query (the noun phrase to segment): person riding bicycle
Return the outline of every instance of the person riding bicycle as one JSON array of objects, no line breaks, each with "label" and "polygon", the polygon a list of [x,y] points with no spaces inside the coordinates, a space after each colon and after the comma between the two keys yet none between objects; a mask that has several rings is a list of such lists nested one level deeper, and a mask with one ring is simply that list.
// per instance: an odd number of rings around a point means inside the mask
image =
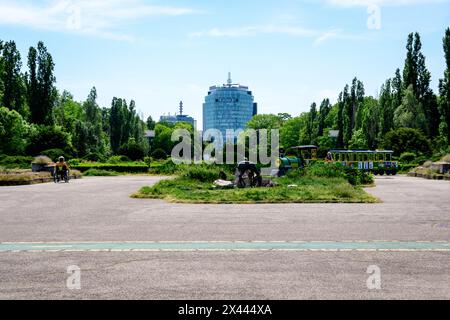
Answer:
[{"label": "person riding bicycle", "polygon": [[65,159],[62,155],[59,159],[58,163],[56,163],[55,168],[55,177],[61,177],[61,179],[67,179],[69,170],[69,166],[68,165],[65,161]]}]

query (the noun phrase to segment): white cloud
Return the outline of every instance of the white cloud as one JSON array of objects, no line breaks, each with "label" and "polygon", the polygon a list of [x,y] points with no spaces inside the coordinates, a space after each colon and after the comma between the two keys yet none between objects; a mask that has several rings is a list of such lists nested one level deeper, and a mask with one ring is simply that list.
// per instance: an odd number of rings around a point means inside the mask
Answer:
[{"label": "white cloud", "polygon": [[61,31],[98,36],[108,38],[120,40],[132,40],[132,36],[121,32],[118,28],[128,22],[152,16],[180,16],[195,13],[195,10],[188,8],[165,6],[150,5],[146,4],[141,0],[53,0],[38,4],[33,1],[10,1],[0,0],[0,24],[7,25],[25,26],[31,28],[62,32]]},{"label": "white cloud", "polygon": [[344,35],[341,30],[336,30],[323,31],[305,28],[297,26],[289,26],[267,25],[265,26],[246,26],[238,28],[230,28],[226,29],[214,28],[207,31],[196,32],[190,34],[190,37],[211,37],[215,38],[224,37],[230,37],[232,38],[276,34],[315,39],[314,41],[314,45],[319,45],[331,39],[338,38],[344,39],[347,38],[352,38],[352,36]]},{"label": "white cloud", "polygon": [[429,4],[442,3],[449,2],[449,0],[325,0],[328,4],[346,7],[365,6],[375,5],[382,6],[407,6],[412,5]]},{"label": "white cloud", "polygon": [[230,28],[226,29],[214,28],[207,31],[197,32],[190,35],[192,37],[236,37],[255,36],[259,34],[284,34],[296,36],[312,37],[319,34],[317,31],[306,29],[300,27],[284,26],[266,25],[268,26],[247,26],[236,28]]}]

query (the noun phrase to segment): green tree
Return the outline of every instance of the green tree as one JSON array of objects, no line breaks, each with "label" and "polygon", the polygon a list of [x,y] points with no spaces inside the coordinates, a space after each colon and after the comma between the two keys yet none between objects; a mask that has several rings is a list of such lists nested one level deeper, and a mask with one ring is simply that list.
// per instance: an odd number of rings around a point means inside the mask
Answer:
[{"label": "green tree", "polygon": [[400,156],[402,154],[406,152],[412,152],[418,154],[424,154],[428,155],[431,151],[431,147],[430,142],[424,134],[423,132],[417,129],[407,128],[400,128],[390,132],[386,136],[384,142],[384,148],[393,150],[396,156]]},{"label": "green tree", "polygon": [[149,130],[154,130],[156,125],[156,123],[150,115],[147,119],[146,123],[148,131]]},{"label": "green tree", "polygon": [[91,139],[90,134],[89,128],[85,122],[78,120],[76,120],[74,129],[73,134],[72,141],[75,149],[76,149],[78,157],[84,157],[91,153],[92,149],[91,150],[90,137]]},{"label": "green tree", "polygon": [[413,91],[416,95],[417,91],[418,81],[419,74],[418,76],[418,64],[419,56],[421,48],[421,42],[420,37],[418,33],[410,33],[408,36],[407,43],[406,47],[407,51],[403,73],[404,85],[404,90],[408,89],[409,86],[412,86]]},{"label": "green tree", "polygon": [[171,140],[174,129],[173,127],[169,127],[164,124],[160,123],[158,123],[155,127],[155,137],[152,142],[152,150],[162,149],[168,155],[170,155],[174,146],[174,144]]},{"label": "green tree", "polygon": [[142,145],[137,142],[134,138],[130,138],[128,142],[126,144],[122,145],[119,151],[120,154],[126,156],[132,160],[134,161],[139,160],[143,160],[146,154],[146,151]]},{"label": "green tree", "polygon": [[63,91],[63,93],[58,95],[57,102],[54,111],[56,124],[64,128],[68,133],[73,133],[75,129],[75,123],[81,119],[83,119],[83,109],[81,104],[75,101],[72,94],[67,91]]},{"label": "green tree", "polygon": [[329,114],[332,108],[329,99],[324,99],[321,104],[319,112],[318,126],[317,135],[318,137],[322,137],[324,135],[324,131],[327,127],[326,121]]},{"label": "green tree", "polygon": [[26,113],[24,101],[24,94],[25,90],[24,86],[23,77],[21,70],[22,65],[20,53],[17,49],[14,41],[9,41],[4,44],[0,53],[2,53],[2,66],[0,70],[0,81],[2,84],[3,90],[3,94],[0,101],[3,106],[11,110],[15,110],[25,117]]},{"label": "green tree", "polygon": [[439,133],[443,143],[448,145],[450,142],[450,28],[447,28],[443,40],[443,46],[445,55],[446,69],[444,73],[444,78],[440,80],[439,86],[440,100],[439,104],[440,118]]},{"label": "green tree", "polygon": [[355,77],[352,82],[352,86],[346,85],[339,99],[339,109],[337,126],[339,131],[338,143],[338,147],[348,146],[352,138],[353,130],[361,128],[361,117],[359,112],[363,105],[365,92],[363,83]]},{"label": "green tree", "polygon": [[349,142],[349,149],[358,150],[362,150],[367,149],[368,144],[366,136],[363,130],[361,129],[357,130],[356,129],[353,135],[352,138]]},{"label": "green tree", "polygon": [[4,107],[0,107],[0,154],[17,155],[21,154],[25,151],[26,141],[29,131],[29,127],[28,125],[19,113],[14,110],[10,110]]},{"label": "green tree", "polygon": [[145,136],[146,123],[140,119],[139,115],[137,114],[135,102],[132,100],[129,107],[124,99],[113,98],[112,106],[109,112],[109,123],[110,143],[112,151],[115,155],[118,153],[121,146],[128,143],[132,139],[142,147],[146,153],[148,153],[149,147],[148,141]]},{"label": "green tree", "polygon": [[396,107],[393,110],[394,100],[392,90],[392,81],[393,80],[389,79],[382,85],[379,99],[380,117],[380,134],[383,136],[394,128],[394,114]]},{"label": "green tree", "polygon": [[86,123],[85,125],[87,129],[88,133],[88,137],[87,141],[88,147],[88,153],[98,153],[104,155],[106,149],[107,139],[103,131],[102,118],[102,112],[97,103],[97,92],[95,87],[93,87],[90,92],[86,100],[83,105],[84,115],[85,115],[84,119]]},{"label": "green tree", "polygon": [[27,153],[31,156],[37,156],[42,152],[47,150],[56,149],[60,149],[67,153],[72,153],[73,148],[71,141],[71,137],[62,127],[56,126],[32,125],[30,136],[29,143],[27,147]]},{"label": "green tree", "polygon": [[395,111],[402,102],[403,96],[403,82],[401,74],[400,69],[397,69],[394,77],[392,80],[392,104],[391,108],[392,116]]},{"label": "green tree", "polygon": [[300,134],[303,124],[303,119],[300,117],[296,117],[286,121],[284,125],[280,129],[280,145],[286,149],[296,146],[300,143]]},{"label": "green tree", "polygon": [[[3,74],[4,70],[4,65],[2,53],[4,45],[3,41],[0,38],[0,75]],[[3,86],[3,82],[1,76],[0,77],[0,101],[2,100],[4,88]]]},{"label": "green tree", "polygon": [[54,116],[53,111],[57,96],[57,92],[54,86],[56,80],[53,74],[54,70],[54,64],[52,56],[42,42],[39,42],[37,48],[38,49],[31,47],[29,51],[28,60],[29,73],[27,83],[27,96],[30,109],[32,122],[36,124],[53,125],[54,123]]},{"label": "green tree", "polygon": [[123,108],[123,103],[122,99],[113,98],[112,105],[110,112],[110,140],[111,148],[114,154],[117,154],[122,143],[123,135],[123,127],[125,119]]},{"label": "green tree", "polygon": [[317,135],[318,121],[317,106],[315,102],[311,105],[310,109],[309,116],[307,124],[307,134],[308,140],[307,144],[316,144],[317,142]]},{"label": "green tree", "polygon": [[337,108],[336,127],[339,133],[338,134],[337,143],[337,148],[343,148],[344,146],[344,111],[345,105],[344,98],[344,94],[346,90],[346,88],[348,92],[348,87],[345,88],[343,93],[342,91],[340,94],[338,100]]},{"label": "green tree", "polygon": [[411,84],[406,91],[401,105],[396,109],[394,117],[394,121],[397,128],[401,128],[401,127],[418,129],[426,132],[427,125],[425,116],[421,104],[415,96],[413,91],[413,87]]},{"label": "green tree", "polygon": [[282,121],[279,116],[271,114],[261,114],[259,115],[255,115],[247,124],[247,128],[256,130],[265,129],[270,130],[274,129],[278,129],[281,127]]},{"label": "green tree", "polygon": [[282,123],[283,121],[283,123],[288,121],[292,119],[292,116],[290,114],[286,113],[278,113],[277,117],[279,118]]},{"label": "green tree", "polygon": [[361,127],[359,130],[364,136],[364,143],[359,143],[362,141],[360,137],[358,137],[352,142],[358,141],[358,146],[365,145],[361,148],[368,148],[373,150],[377,148],[378,144],[378,140],[380,129],[380,115],[381,111],[379,102],[372,97],[365,97],[364,100],[363,107],[360,112],[361,116]]},{"label": "green tree", "polygon": [[405,93],[411,85],[412,86],[412,90],[416,98],[419,102],[426,120],[425,132],[433,137],[437,135],[440,119],[437,102],[437,98],[430,87],[431,79],[431,75],[426,66],[426,59],[421,50],[422,46],[420,35],[417,33],[412,33],[408,36],[407,45],[407,56],[405,61],[404,74],[404,79],[403,88]]}]

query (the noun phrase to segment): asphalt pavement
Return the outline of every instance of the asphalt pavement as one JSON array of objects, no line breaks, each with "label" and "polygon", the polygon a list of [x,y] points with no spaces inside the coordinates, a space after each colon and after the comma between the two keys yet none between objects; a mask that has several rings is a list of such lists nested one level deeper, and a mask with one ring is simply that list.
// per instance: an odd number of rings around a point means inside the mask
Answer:
[{"label": "asphalt pavement", "polygon": [[[383,201],[378,204],[300,204],[260,205],[198,205],[172,204],[164,201],[131,199],[129,195],[143,186],[153,184],[162,178],[136,176],[130,177],[86,178],[66,184],[49,184],[0,188],[0,242],[9,246],[39,243],[41,250],[9,252],[0,252],[0,299],[114,299],[343,299],[347,298],[364,299],[450,299],[450,252],[441,248],[450,242],[450,183],[398,176],[377,178],[376,187],[366,190]],[[248,248],[253,242],[274,243],[306,242],[320,245],[304,250],[273,250],[269,247]],[[110,244],[171,242],[170,250],[120,250]],[[66,285],[67,266],[78,265],[81,271],[81,290],[69,290]],[[239,243],[243,250],[232,246],[203,251],[194,246],[181,251],[182,243]],[[381,290],[367,288],[368,266],[378,266],[381,273]],[[378,250],[363,246],[380,242],[411,244],[413,247],[400,247],[396,250]],[[101,246],[94,250],[84,247],[69,251],[52,247],[56,244],[63,245],[94,243]],[[361,243],[353,248],[339,247],[343,243]]]}]

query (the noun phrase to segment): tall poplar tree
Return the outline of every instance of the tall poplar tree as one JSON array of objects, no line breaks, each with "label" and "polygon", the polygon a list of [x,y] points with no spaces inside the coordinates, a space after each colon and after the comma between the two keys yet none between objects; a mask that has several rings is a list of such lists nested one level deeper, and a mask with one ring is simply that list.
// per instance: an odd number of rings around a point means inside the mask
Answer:
[{"label": "tall poplar tree", "polygon": [[0,82],[2,83],[3,93],[0,102],[3,106],[11,110],[19,112],[22,116],[26,116],[23,96],[24,94],[24,88],[23,77],[21,73],[21,69],[22,65],[20,53],[17,49],[14,41],[9,41],[4,44],[2,50],[0,51],[2,58],[0,76]]},{"label": "tall poplar tree", "polygon": [[57,92],[54,85],[56,81],[54,74],[54,64],[52,56],[47,50],[43,42],[39,42],[36,48],[31,47],[29,51],[28,58],[29,76],[28,74],[27,87],[28,90],[27,94],[31,115],[32,122],[36,124],[53,125],[54,121],[53,109],[57,98]]},{"label": "tall poplar tree", "polygon": [[443,40],[443,47],[445,56],[446,68],[443,79],[440,79],[439,89],[440,97],[439,112],[440,110],[440,119],[439,132],[440,136],[444,143],[449,144],[450,142],[450,28],[447,28]]},{"label": "tall poplar tree", "polygon": [[407,49],[407,55],[403,75],[403,90],[405,91],[411,86],[416,99],[419,101],[426,119],[426,126],[424,129],[426,133],[433,137],[437,135],[440,120],[438,108],[437,98],[430,87],[431,81],[431,75],[426,66],[426,59],[422,52],[422,45],[420,35],[417,33],[411,33],[408,37],[406,49]]}]

